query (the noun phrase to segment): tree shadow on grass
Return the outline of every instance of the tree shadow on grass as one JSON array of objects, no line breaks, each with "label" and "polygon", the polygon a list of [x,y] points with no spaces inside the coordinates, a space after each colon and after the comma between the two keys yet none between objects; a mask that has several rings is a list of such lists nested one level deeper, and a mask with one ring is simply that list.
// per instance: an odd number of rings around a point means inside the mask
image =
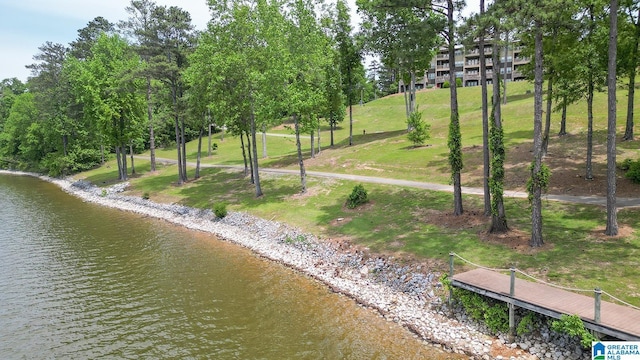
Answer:
[{"label": "tree shadow on grass", "polygon": [[300,192],[300,185],[294,181],[284,180],[282,175],[260,174],[260,182],[264,195],[258,199],[255,195],[255,185],[250,182],[250,176],[245,176],[243,171],[213,168],[203,169],[201,179],[193,180],[186,184],[180,191],[181,196],[185,196],[184,205],[202,208],[210,208],[215,202],[223,202],[240,205],[245,208],[256,208],[263,205],[267,202],[274,203],[279,203],[283,202],[292,195]]},{"label": "tree shadow on grass", "polygon": [[[380,132],[368,131],[362,133],[358,132],[354,132],[353,137],[352,146],[359,145],[391,138],[407,134],[406,128],[401,130],[385,131]],[[349,147],[349,138],[348,136],[340,142],[334,143],[334,147],[342,148]]]}]

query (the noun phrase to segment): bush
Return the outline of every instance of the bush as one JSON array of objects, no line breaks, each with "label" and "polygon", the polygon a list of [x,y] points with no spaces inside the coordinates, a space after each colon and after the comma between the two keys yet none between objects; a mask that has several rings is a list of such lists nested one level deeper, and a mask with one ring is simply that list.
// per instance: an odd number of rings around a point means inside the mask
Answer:
[{"label": "bush", "polygon": [[214,204],[213,210],[216,217],[221,219],[223,218],[227,215],[227,211],[226,204],[221,202]]},{"label": "bush", "polygon": [[349,196],[347,200],[347,207],[351,209],[355,208],[360,205],[364,204],[368,202],[368,195],[362,184],[359,184],[354,187],[352,192]]},{"label": "bush", "polygon": [[462,289],[455,289],[455,296],[460,302],[469,316],[474,320],[484,322],[487,327],[494,333],[507,332],[509,329],[509,320],[507,304],[500,302],[492,301],[476,293]]},{"label": "bush", "polygon": [[148,200],[150,199],[150,193],[148,192],[144,192],[142,196],[143,199]]},{"label": "bush", "polygon": [[590,333],[584,326],[584,324],[578,315],[562,315],[560,320],[556,320],[552,322],[552,329],[557,332],[567,334],[571,336],[577,337],[580,339],[582,347],[585,349],[587,349],[591,347],[593,341],[597,341],[597,338]]},{"label": "bush", "polygon": [[623,171],[628,171],[633,163],[633,160],[629,158],[627,158],[621,162],[618,166],[619,169]]},{"label": "bush", "polygon": [[[456,78],[456,86],[458,87],[462,87],[462,79],[460,78]],[[442,88],[450,88],[450,83],[449,81],[445,81],[442,86]]]},{"label": "bush", "polygon": [[[626,170],[625,176],[633,182],[636,183],[640,183],[640,159],[635,161],[631,161],[628,159],[622,164],[628,164],[628,168]],[[628,162],[626,161],[629,160]]]}]

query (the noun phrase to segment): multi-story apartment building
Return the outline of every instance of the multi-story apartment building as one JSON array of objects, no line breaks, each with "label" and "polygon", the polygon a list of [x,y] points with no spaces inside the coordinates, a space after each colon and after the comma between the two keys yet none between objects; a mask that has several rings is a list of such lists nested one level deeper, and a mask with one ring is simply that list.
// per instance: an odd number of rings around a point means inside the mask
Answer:
[{"label": "multi-story apartment building", "polygon": [[[455,71],[456,78],[460,78],[464,87],[480,85],[480,50],[477,44],[471,47],[456,46],[455,51],[455,62],[453,68],[449,64],[448,48],[440,48],[432,60],[429,69],[425,72],[424,77],[418,79],[416,85],[417,89],[429,87],[436,87],[441,88],[445,82],[449,82],[449,77],[450,71]],[[522,46],[512,45],[505,51],[504,47],[501,51],[499,69],[502,80],[506,76],[507,81],[520,81],[525,80],[521,67],[530,62],[529,58],[522,55]],[[491,84],[494,68],[492,60],[492,47],[490,43],[484,45],[484,51],[486,58],[486,68],[487,84]],[[401,81],[399,85],[399,91],[404,91],[404,83]]]}]

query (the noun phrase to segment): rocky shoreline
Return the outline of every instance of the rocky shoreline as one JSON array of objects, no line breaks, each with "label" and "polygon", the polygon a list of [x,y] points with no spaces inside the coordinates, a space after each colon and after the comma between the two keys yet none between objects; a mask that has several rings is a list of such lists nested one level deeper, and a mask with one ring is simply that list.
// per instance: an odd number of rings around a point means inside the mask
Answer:
[{"label": "rocky shoreline", "polygon": [[538,332],[517,339],[516,344],[508,344],[502,336],[491,336],[485,326],[469,320],[460,308],[448,309],[440,296],[443,292],[439,273],[418,264],[402,265],[391,258],[371,257],[354,248],[341,246],[278,222],[258,218],[245,213],[231,212],[223,219],[217,219],[210,210],[197,209],[173,204],[160,204],[137,197],[122,195],[128,184],[118,184],[108,188],[99,188],[86,181],[76,181],[72,179],[57,179],[26,173],[0,171],[5,173],[34,176],[57,185],[63,190],[85,201],[161,219],[191,229],[213,234],[220,238],[246,247],[263,257],[289,266],[322,282],[335,291],[351,297],[362,305],[375,310],[389,321],[397,322],[410,330],[426,342],[453,353],[464,354],[474,359],[590,359],[589,351],[582,351],[577,341],[549,330],[546,324]]}]

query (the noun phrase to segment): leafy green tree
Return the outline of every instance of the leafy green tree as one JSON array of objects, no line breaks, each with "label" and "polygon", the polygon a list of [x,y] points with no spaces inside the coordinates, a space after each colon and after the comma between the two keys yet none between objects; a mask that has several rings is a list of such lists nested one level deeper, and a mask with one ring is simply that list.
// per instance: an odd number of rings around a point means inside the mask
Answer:
[{"label": "leafy green tree", "polygon": [[124,29],[135,41],[135,49],[144,62],[141,75],[145,78],[146,84],[147,120],[148,118],[149,136],[150,166],[152,171],[156,171],[156,158],[155,154],[156,146],[156,126],[154,119],[153,81],[156,74],[151,64],[151,59],[159,55],[161,51],[157,32],[159,19],[155,15],[156,4],[150,0],[132,0],[126,11],[130,16],[127,20],[120,22],[120,28]]},{"label": "leafy green tree", "polygon": [[100,16],[98,16],[91,21],[83,28],[78,30],[78,38],[69,44],[70,48],[69,54],[78,59],[87,59],[91,57],[91,48],[96,42],[100,35],[104,33],[109,34],[113,34],[115,31],[115,25],[111,23],[106,19]]},{"label": "leafy green tree", "polygon": [[[194,30],[189,13],[178,7],[154,6],[152,16],[156,23],[153,28],[154,40],[152,55],[149,59],[149,70],[155,79],[164,85],[164,92],[173,121],[178,162],[178,184],[182,184],[187,181],[186,160],[186,147],[187,137],[185,100],[186,90],[183,73],[188,66],[188,55],[192,52],[194,43]],[[147,102],[147,116],[149,111]]]},{"label": "leafy green tree", "polygon": [[331,59],[324,70],[325,74],[325,100],[324,111],[322,115],[325,120],[329,123],[330,131],[330,146],[334,146],[334,129],[344,120],[346,113],[344,105],[346,100],[345,95],[342,90],[341,76],[338,61],[338,56],[335,51],[329,50],[329,54],[328,58]]},{"label": "leafy green tree", "polygon": [[[355,84],[355,77],[357,69],[362,67],[362,55],[360,50],[356,44],[352,34],[352,28],[350,22],[349,8],[345,0],[339,0],[336,2],[337,12],[337,18],[335,24],[335,39],[338,49],[340,61],[340,67],[343,80],[342,90],[346,97],[349,110],[349,145],[353,145],[353,105],[356,91]],[[334,146],[332,141],[331,146]]]},{"label": "leafy green tree", "polygon": [[[326,54],[329,48],[328,41],[314,12],[314,3],[308,0],[295,0],[290,4],[289,21],[289,26],[287,30],[287,44],[288,61],[283,72],[286,76],[287,85],[285,92],[287,108],[286,110],[293,118],[301,180],[301,192],[306,193],[306,173],[302,153],[300,138],[301,133],[311,133],[311,140],[319,125],[318,120],[322,113],[322,108],[326,100],[324,92],[324,71],[329,64]],[[314,147],[312,142],[312,153]]]},{"label": "leafy green tree", "polygon": [[[451,167],[454,198],[454,216],[463,214],[461,182],[461,171],[463,167],[462,148],[457,97],[457,85],[455,67],[456,24],[454,20],[455,12],[461,10],[465,1],[447,0],[446,6],[435,3],[428,3],[380,0],[360,0],[356,3],[364,13],[363,31],[369,40],[369,49],[375,49],[382,54],[382,60],[385,64],[396,63],[408,69],[413,83],[415,84],[415,71],[428,64],[435,48],[438,43],[435,34],[441,31],[448,45],[450,72],[450,104],[451,112],[448,143],[449,151],[449,163]],[[407,99],[407,117],[412,111],[414,95],[408,94]],[[446,28],[443,22],[443,15],[446,16]]]},{"label": "leafy green tree", "polygon": [[85,115],[96,119],[98,128],[104,137],[107,144],[115,148],[120,180],[127,180],[127,165],[126,154],[128,145],[141,136],[141,127],[144,108],[144,103],[139,91],[141,84],[134,76],[140,65],[139,58],[125,40],[117,35],[108,36],[103,34],[98,39],[95,45],[91,48],[92,56],[86,62],[71,58],[69,66],[74,79],[74,91],[83,104]]},{"label": "leafy green tree", "polygon": [[73,132],[73,121],[69,116],[69,105],[71,101],[67,87],[68,81],[64,78],[63,67],[69,49],[61,44],[47,42],[39,48],[39,53],[33,57],[36,63],[26,66],[32,72],[32,76],[29,80],[29,90],[34,93],[37,106],[47,125],[48,140],[61,148],[61,152],[66,156],[68,151],[69,137]]},{"label": "leafy green tree", "polygon": [[416,108],[416,111],[412,112],[408,120],[408,126],[411,130],[407,134],[408,139],[414,144],[414,147],[416,147],[424,145],[425,141],[430,138],[430,125],[426,123],[422,119],[422,112],[419,112]]},{"label": "leafy green tree", "polygon": [[44,140],[43,126],[39,112],[36,105],[36,96],[32,93],[28,92],[19,95],[15,98],[9,115],[6,120],[3,131],[0,134],[0,154],[4,157],[33,165],[35,164],[45,156],[48,150]]},{"label": "leafy green tree", "polygon": [[10,113],[11,108],[15,100],[16,96],[20,95],[26,91],[26,85],[22,83],[19,79],[15,78],[9,78],[3,79],[0,83],[0,132],[2,132],[5,122]]},{"label": "leafy green tree", "polygon": [[366,49],[370,52],[381,56],[383,62],[397,67],[403,76],[406,112],[407,120],[416,107],[416,76],[428,69],[435,50],[441,41],[438,35],[445,27],[444,17],[433,11],[432,7],[418,2],[408,2],[380,0],[360,0],[358,5],[363,15],[362,33],[365,38]]}]

